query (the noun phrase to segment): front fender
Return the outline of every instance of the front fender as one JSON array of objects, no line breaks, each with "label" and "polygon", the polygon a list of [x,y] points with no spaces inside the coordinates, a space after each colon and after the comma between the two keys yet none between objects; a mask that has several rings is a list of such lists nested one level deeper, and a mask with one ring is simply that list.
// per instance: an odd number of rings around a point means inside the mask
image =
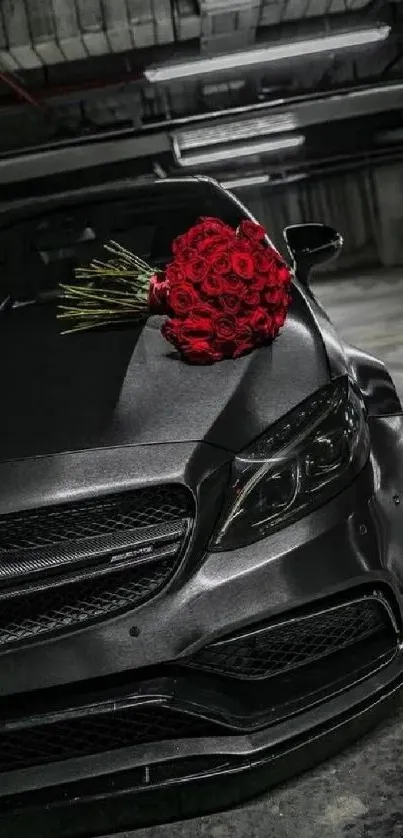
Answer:
[{"label": "front fender", "polygon": [[305,289],[300,288],[301,294],[315,321],[325,348],[327,357],[330,377],[335,378],[347,374],[357,385],[362,393],[369,415],[374,417],[399,415],[403,412],[402,405],[393,381],[384,363],[376,357],[342,341],[335,327],[320,304],[312,293],[306,294]]}]

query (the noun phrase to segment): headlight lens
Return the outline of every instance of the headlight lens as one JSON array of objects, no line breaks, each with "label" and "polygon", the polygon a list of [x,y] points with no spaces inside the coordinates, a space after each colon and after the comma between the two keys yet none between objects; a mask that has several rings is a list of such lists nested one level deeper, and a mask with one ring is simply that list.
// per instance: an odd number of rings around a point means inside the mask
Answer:
[{"label": "headlight lens", "polygon": [[294,521],[323,504],[349,484],[366,463],[369,453],[369,433],[364,406],[361,397],[347,378],[342,378],[320,390],[277,423],[273,428],[233,461],[230,488],[219,527],[214,539],[213,549],[228,550],[247,545]]}]

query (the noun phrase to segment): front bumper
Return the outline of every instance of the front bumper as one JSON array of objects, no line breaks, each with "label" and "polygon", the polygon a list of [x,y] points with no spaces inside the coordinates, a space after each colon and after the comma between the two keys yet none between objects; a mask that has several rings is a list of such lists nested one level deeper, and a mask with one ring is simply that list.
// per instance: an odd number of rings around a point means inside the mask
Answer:
[{"label": "front bumper", "polygon": [[[24,694],[49,701],[49,724],[56,720],[55,692],[70,689],[92,693],[95,704],[107,682],[112,700],[117,701],[119,678],[132,678],[135,700],[144,705],[167,703],[180,694],[180,677],[172,676],[169,685],[160,670],[169,661],[178,666],[210,643],[259,622],[270,622],[302,608],[317,608],[333,599],[350,599],[360,592],[376,590],[385,595],[393,613],[396,638],[394,656],[383,666],[339,689],[325,700],[311,703],[258,729],[208,731],[204,736],[148,743],[3,773],[0,788],[0,834],[7,838],[31,833],[34,816],[41,836],[92,836],[156,822],[180,818],[233,804],[291,776],[333,752],[371,726],[397,697],[403,682],[403,654],[401,650],[403,514],[398,498],[403,487],[403,417],[371,420],[372,461],[353,485],[334,501],[288,529],[245,550],[209,555],[189,573],[176,578],[168,591],[135,612],[66,636],[1,655],[0,661],[2,708]],[[210,718],[219,703],[210,689]],[[144,672],[151,681],[145,687]]]},{"label": "front bumper", "polygon": [[79,781],[75,762],[60,771],[54,766],[38,779],[38,788],[25,792],[6,785],[2,790],[0,832],[3,838],[21,838],[31,836],[34,823],[35,833],[43,838],[79,838],[107,835],[147,825],[182,819],[234,806],[301,772],[337,752],[342,747],[367,731],[397,705],[403,684],[403,655],[400,651],[391,666],[344,694],[280,725],[248,736],[195,740],[191,743],[161,743],[155,747],[145,746],[82,761]]}]

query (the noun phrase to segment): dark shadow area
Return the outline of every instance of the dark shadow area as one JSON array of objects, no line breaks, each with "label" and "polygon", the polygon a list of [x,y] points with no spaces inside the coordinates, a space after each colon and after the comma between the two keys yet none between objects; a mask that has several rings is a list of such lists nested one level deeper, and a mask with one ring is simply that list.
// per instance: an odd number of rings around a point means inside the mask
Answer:
[{"label": "dark shadow area", "polygon": [[0,389],[2,393],[0,417],[0,460],[27,455],[34,448],[52,440],[53,451],[65,446],[67,433],[69,450],[87,445],[102,429],[110,419],[118,401],[127,368],[142,330],[141,326],[62,336],[54,305],[22,307],[2,314],[0,334],[0,356],[3,360]]}]

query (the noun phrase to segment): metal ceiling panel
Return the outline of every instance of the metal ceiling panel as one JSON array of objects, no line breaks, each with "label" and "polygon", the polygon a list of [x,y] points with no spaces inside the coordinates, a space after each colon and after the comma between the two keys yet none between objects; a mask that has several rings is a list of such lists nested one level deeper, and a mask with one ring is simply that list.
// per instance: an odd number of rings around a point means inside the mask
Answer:
[{"label": "metal ceiling panel", "polygon": [[0,63],[1,67],[7,71],[13,72],[18,69],[18,64],[12,56],[9,50],[8,45],[6,34],[5,26],[0,4]]},{"label": "metal ceiling panel", "polygon": [[11,57],[16,63],[18,68],[30,69],[34,69],[42,66],[42,62],[38,54],[34,48],[30,37],[29,24],[25,4],[11,0],[3,0],[1,8],[8,47]]},{"label": "metal ceiling panel", "polygon": [[153,13],[156,27],[156,43],[161,45],[173,42],[174,38],[173,24],[171,10],[171,5],[170,0],[152,0]]},{"label": "metal ceiling panel", "polygon": [[155,32],[153,10],[151,0],[128,0],[128,7],[130,23],[132,30],[134,42],[137,48],[148,47],[155,45]]},{"label": "metal ceiling panel", "polygon": [[56,20],[52,0],[32,0],[26,4],[28,16],[29,33],[34,32],[35,36],[34,49],[44,65],[50,65],[63,62],[65,58],[58,44],[56,26]]},{"label": "metal ceiling panel", "polygon": [[284,11],[282,17],[282,21],[285,22],[293,20],[299,20],[305,17],[308,4],[309,0],[288,0],[284,5]]},{"label": "metal ceiling panel", "polygon": [[[173,43],[174,33],[170,0],[73,0],[4,0],[0,5],[0,59],[5,69],[32,69],[64,62],[129,51],[133,49]],[[195,37],[195,15],[192,21],[193,31],[189,31],[189,26],[184,28],[183,37]],[[200,23],[198,19],[198,35],[200,30]]]},{"label": "metal ceiling panel", "polygon": [[[281,22],[282,14],[283,14],[284,0],[266,0],[261,10],[260,21],[260,25],[263,27],[273,26]],[[323,2],[323,0],[319,0],[319,2]]]},{"label": "metal ceiling panel", "polygon": [[172,5],[171,0],[0,0],[0,61],[5,70],[32,69],[64,62],[130,51],[134,48],[138,49],[171,44],[177,39],[183,41],[200,38],[200,51],[206,55],[244,48],[255,42],[257,28],[272,26],[282,22],[299,20],[308,17],[329,15],[365,8],[372,0],[197,0],[176,0]]},{"label": "metal ceiling panel", "polygon": [[322,17],[345,12],[359,11],[370,4],[373,0],[263,0],[259,25],[264,27],[273,25],[291,20],[300,20],[309,17]]},{"label": "metal ceiling panel", "polygon": [[116,140],[85,144],[78,146],[64,146],[21,155],[11,158],[0,159],[0,185],[10,183],[22,182],[27,180],[60,174],[79,172],[83,169],[87,171],[92,168],[111,164],[115,162],[131,161],[143,157],[156,157],[170,151],[170,143],[167,133],[150,136],[136,137],[128,139]]},{"label": "metal ceiling panel", "polygon": [[201,50],[205,53],[221,52],[228,48],[231,50],[249,45],[254,42],[261,9],[261,0],[200,0],[201,26]]},{"label": "metal ceiling panel", "polygon": [[131,50],[134,46],[134,40],[132,36],[132,30],[129,24],[128,11],[126,0],[104,0],[105,20],[105,25],[108,44],[111,51],[118,53]]},{"label": "metal ceiling panel", "polygon": [[99,56],[109,52],[109,45],[105,34],[103,6],[101,4],[101,0],[76,0],[77,4],[78,18],[80,31],[77,32],[77,36],[82,38],[84,44],[90,56]]},{"label": "metal ceiling panel", "polygon": [[66,3],[66,0],[52,0],[53,4],[54,16],[56,24],[56,32],[59,45],[63,55],[66,61],[73,61],[87,58],[88,53],[81,36],[78,36],[79,30],[76,5],[74,2]]},{"label": "metal ceiling panel", "polygon": [[194,3],[190,0],[178,0],[174,5],[174,14],[177,33],[179,40],[189,40],[199,38],[201,33],[201,25],[200,16],[195,12],[197,11]]},{"label": "metal ceiling panel", "polygon": [[[159,44],[164,44],[171,43],[174,39],[173,25],[170,4],[169,0],[127,0],[126,4],[128,9],[129,15],[135,46],[139,48],[150,47]],[[109,0],[113,4],[115,0]]]}]

